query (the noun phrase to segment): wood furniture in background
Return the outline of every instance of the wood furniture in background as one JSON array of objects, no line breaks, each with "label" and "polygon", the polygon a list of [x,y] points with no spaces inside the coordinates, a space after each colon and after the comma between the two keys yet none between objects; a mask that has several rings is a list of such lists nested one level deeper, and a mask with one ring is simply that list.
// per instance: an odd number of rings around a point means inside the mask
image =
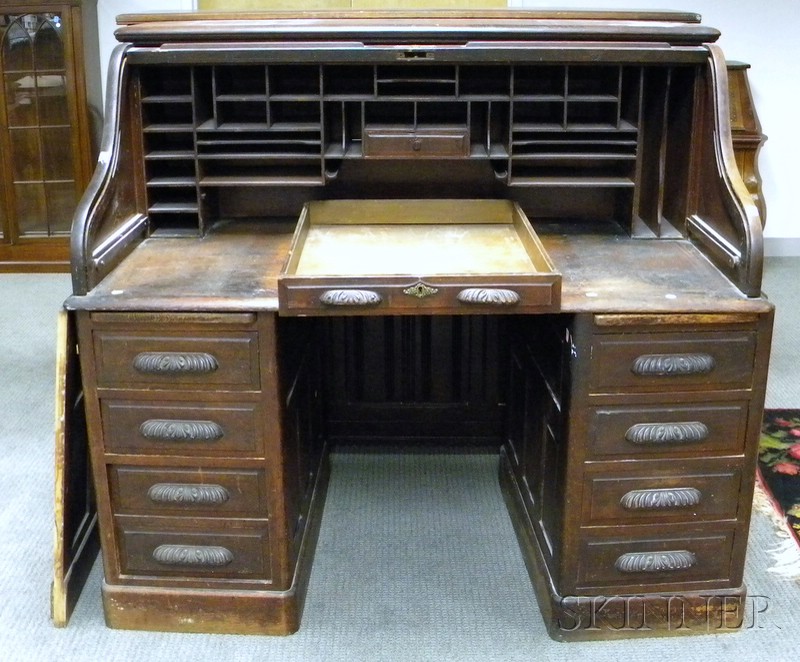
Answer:
[{"label": "wood furniture in background", "polygon": [[763,197],[761,177],[758,168],[758,154],[766,139],[756,111],[747,73],[751,65],[739,62],[728,62],[728,72],[730,99],[730,117],[734,150],[738,167],[744,181],[758,208],[763,226],[766,222],[766,205]]},{"label": "wood furniture in background", "polygon": [[69,239],[72,220],[77,203],[88,183],[95,165],[101,122],[101,96],[99,76],[98,39],[95,1],[65,0],[3,3],[0,15],[0,167],[0,271],[69,271]]},{"label": "wood furniture in background", "polygon": [[[721,631],[741,625],[745,601],[743,575],[773,312],[761,293],[762,229],[758,211],[736,168],[729,123],[724,58],[714,43],[719,34],[686,12],[488,12],[401,13],[122,16],[113,62],[103,160],[75,219],[72,297],[65,303],[78,331],[66,354],[79,354],[104,565],[103,601],[108,625],[121,628],[283,634],[298,628],[325,494],[328,452],[338,444],[479,447],[498,452],[501,484],[548,631],[556,639],[578,639]],[[462,249],[476,257],[444,268]],[[402,249],[411,262],[392,267]]]}]

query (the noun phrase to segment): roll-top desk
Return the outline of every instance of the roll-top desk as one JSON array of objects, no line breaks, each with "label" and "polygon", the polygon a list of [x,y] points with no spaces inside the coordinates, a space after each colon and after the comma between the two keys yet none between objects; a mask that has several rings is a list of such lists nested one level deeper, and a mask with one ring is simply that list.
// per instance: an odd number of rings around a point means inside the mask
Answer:
[{"label": "roll-top desk", "polygon": [[325,494],[328,450],[337,444],[490,447],[500,454],[500,482],[550,635],[564,639],[728,629],[741,622],[745,593],[742,580],[772,324],[772,307],[761,294],[762,240],[760,216],[736,169],[728,120],[726,68],[713,30],[684,13],[486,12],[481,13],[120,16],[110,78],[105,137],[98,169],[75,219],[72,248],[74,295],[65,303],[79,358],[105,576],[102,598],[111,627],[208,632],[289,633],[298,627]]}]

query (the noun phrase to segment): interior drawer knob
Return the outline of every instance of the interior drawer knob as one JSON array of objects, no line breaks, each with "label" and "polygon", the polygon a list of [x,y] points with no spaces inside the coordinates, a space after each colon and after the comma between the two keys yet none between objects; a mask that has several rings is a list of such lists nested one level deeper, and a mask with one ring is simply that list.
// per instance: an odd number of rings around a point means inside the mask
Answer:
[{"label": "interior drawer knob", "polygon": [[157,504],[180,505],[186,504],[203,505],[221,505],[228,501],[230,497],[228,490],[222,486],[214,484],[157,483],[151,486],[148,491],[148,497],[152,502]]},{"label": "interior drawer knob", "polygon": [[467,288],[460,291],[457,296],[457,300],[463,304],[474,305],[483,305],[501,307],[517,305],[520,301],[520,296],[516,291],[508,289],[496,288]]},{"label": "interior drawer knob", "polygon": [[215,357],[207,352],[142,352],[137,355],[133,362],[134,369],[143,374],[202,374],[211,373],[217,370],[219,365]]},{"label": "interior drawer knob", "polygon": [[166,544],[158,546],[152,553],[152,558],[159,564],[170,566],[196,566],[214,568],[228,566],[234,559],[233,553],[225,547],[219,546],[201,546]]},{"label": "interior drawer knob", "polygon": [[701,492],[694,488],[665,488],[661,489],[653,489],[633,490],[628,492],[621,498],[620,503],[622,507],[628,510],[654,510],[672,508],[682,508],[694,506],[700,503],[702,496]]},{"label": "interior drawer knob", "polygon": [[687,376],[709,374],[715,367],[714,357],[705,353],[684,353],[682,354],[650,354],[637,357],[631,367],[631,371],[638,376]]},{"label": "interior drawer knob", "polygon": [[677,551],[627,553],[620,556],[615,563],[615,568],[624,573],[654,573],[680,571],[696,566],[697,560],[695,553],[685,550],[675,550]]},{"label": "interior drawer knob", "polygon": [[319,300],[323,305],[334,306],[356,306],[367,307],[379,305],[383,299],[377,292],[369,290],[353,289],[333,289],[325,291],[321,296]]}]

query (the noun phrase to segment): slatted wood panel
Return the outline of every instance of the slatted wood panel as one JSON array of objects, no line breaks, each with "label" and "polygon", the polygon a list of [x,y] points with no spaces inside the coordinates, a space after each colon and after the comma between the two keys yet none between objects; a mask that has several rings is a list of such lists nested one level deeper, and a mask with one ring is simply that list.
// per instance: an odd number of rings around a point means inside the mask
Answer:
[{"label": "slatted wood panel", "polygon": [[499,339],[505,336],[499,328],[507,323],[503,318],[487,316],[371,317],[335,318],[326,321],[325,328],[327,353],[326,364],[328,414],[331,437],[368,442],[416,441],[423,442],[499,444],[504,406],[506,351]]}]

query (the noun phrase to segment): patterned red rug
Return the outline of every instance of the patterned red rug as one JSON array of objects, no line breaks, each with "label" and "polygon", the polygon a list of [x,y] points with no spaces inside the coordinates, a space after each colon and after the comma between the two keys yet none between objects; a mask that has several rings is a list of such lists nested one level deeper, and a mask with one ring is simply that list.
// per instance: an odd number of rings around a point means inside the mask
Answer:
[{"label": "patterned red rug", "polygon": [[770,495],[774,504],[781,512],[786,519],[797,541],[800,545],[800,410],[765,410],[759,452],[759,470],[763,485]]}]

